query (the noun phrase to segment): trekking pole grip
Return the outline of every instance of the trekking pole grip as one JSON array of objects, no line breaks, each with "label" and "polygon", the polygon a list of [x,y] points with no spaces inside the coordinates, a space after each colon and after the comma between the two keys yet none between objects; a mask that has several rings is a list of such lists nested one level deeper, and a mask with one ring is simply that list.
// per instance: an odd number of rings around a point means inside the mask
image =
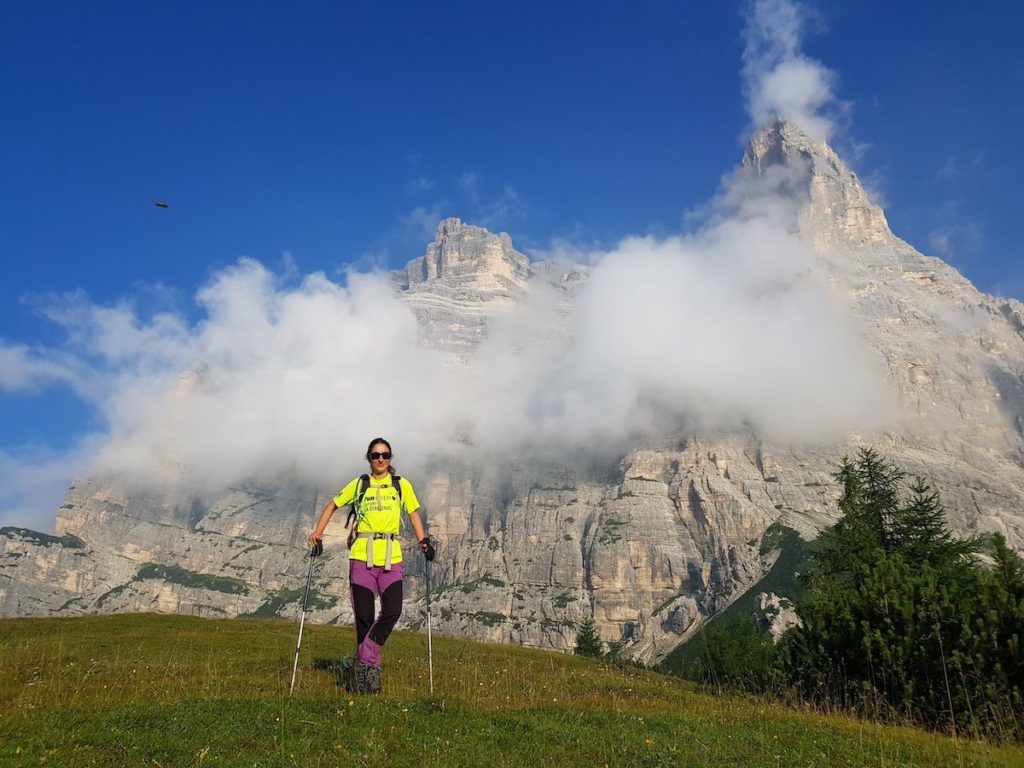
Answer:
[{"label": "trekking pole grip", "polygon": [[436,551],[429,537],[427,536],[420,540],[420,548],[425,557],[428,562],[433,561],[435,557]]}]

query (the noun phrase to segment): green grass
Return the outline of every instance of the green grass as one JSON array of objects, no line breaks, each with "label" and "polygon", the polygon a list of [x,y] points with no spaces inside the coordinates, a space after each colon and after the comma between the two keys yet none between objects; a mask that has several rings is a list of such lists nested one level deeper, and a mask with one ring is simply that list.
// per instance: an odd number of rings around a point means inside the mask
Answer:
[{"label": "green grass", "polygon": [[351,628],[306,626],[296,695],[287,696],[298,622],[255,620],[206,620],[172,616],[128,615],[63,619],[0,619],[0,766],[359,766],[535,766],[554,762],[560,766],[1024,766],[1021,750],[861,722],[847,717],[798,712],[758,700],[703,695],[685,681],[639,669],[622,669],[578,657],[434,636],[435,693],[428,693],[425,634],[395,633],[385,649],[384,693],[371,697],[352,696],[337,688],[333,668],[354,642]]}]

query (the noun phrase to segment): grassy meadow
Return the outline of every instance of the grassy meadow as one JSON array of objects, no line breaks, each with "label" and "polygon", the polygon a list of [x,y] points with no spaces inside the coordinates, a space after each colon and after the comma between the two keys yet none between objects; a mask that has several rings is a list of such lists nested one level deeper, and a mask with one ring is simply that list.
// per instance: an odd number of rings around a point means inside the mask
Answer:
[{"label": "grassy meadow", "polygon": [[306,625],[295,694],[288,694],[298,623],[275,620],[207,620],[175,616],[123,615],[98,617],[0,620],[0,766],[303,766],[531,766],[753,766],[1024,766],[1024,750],[873,724],[843,716],[794,711],[755,699],[705,695],[687,682],[646,670],[616,667],[579,657],[434,636],[435,691],[429,693],[425,633],[395,633],[385,649],[384,690],[379,696],[351,696],[338,686],[336,667],[355,642],[352,628]]}]

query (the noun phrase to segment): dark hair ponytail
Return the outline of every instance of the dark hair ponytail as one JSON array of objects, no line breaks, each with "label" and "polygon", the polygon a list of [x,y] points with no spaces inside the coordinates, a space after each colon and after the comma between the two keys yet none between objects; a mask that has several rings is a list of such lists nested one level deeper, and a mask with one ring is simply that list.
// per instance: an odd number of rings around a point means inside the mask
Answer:
[{"label": "dark hair ponytail", "polygon": [[[365,458],[368,462],[372,460],[370,456],[374,445],[381,444],[387,445],[387,451],[393,453],[391,445],[384,437],[377,437],[370,441],[366,451]],[[397,474],[396,470],[393,465],[389,463],[388,470],[391,475]]]}]

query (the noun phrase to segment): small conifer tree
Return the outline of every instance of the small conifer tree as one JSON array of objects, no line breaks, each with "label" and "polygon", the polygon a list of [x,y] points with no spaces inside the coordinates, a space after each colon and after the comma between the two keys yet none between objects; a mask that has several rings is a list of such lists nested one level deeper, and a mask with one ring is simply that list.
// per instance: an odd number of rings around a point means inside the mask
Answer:
[{"label": "small conifer tree", "polygon": [[577,633],[575,651],[576,655],[586,656],[594,658],[600,658],[603,652],[603,647],[597,632],[596,626],[592,618],[587,618],[580,626]]},{"label": "small conifer tree", "polygon": [[965,558],[974,555],[980,547],[980,540],[976,538],[959,539],[948,528],[946,512],[939,499],[938,493],[921,477],[917,477],[910,487],[910,498],[899,510],[893,521],[892,539],[896,547],[910,564],[915,566],[928,563],[944,566],[951,565],[955,567]]}]

